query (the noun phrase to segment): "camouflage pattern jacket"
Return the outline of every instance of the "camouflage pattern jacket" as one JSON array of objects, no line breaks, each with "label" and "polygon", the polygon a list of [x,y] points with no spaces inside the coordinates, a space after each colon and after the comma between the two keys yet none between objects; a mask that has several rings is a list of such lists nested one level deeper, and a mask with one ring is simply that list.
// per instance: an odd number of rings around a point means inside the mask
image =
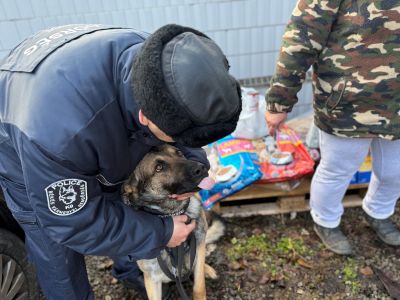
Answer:
[{"label": "camouflage pattern jacket", "polygon": [[272,112],[290,112],[297,99],[297,94],[305,78],[305,72],[313,65],[314,108],[316,125],[324,131],[338,136],[357,137],[379,137],[391,140],[400,139],[400,44],[400,0],[299,0],[290,20],[285,33],[276,72],[271,81],[271,87],[266,96],[268,110]]}]

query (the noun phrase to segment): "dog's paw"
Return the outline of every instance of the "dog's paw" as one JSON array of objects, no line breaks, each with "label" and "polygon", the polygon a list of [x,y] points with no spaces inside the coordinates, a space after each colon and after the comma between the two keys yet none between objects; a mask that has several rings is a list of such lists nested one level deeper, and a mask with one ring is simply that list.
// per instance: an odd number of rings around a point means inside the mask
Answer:
[{"label": "dog's paw", "polygon": [[209,265],[207,264],[205,264],[205,272],[206,278],[207,278],[214,279],[212,280],[218,279],[218,275],[215,269]]}]

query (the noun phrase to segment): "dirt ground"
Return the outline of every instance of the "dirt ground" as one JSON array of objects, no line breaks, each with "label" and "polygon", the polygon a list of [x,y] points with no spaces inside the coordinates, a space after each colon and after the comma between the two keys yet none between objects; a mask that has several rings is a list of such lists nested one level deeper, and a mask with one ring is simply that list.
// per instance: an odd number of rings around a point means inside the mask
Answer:
[{"label": "dirt ground", "polygon": [[[208,263],[219,272],[219,280],[207,280],[207,299],[252,299],[328,299],[332,300],[347,299],[392,299],[377,276],[376,268],[380,269],[390,278],[400,284],[400,249],[384,245],[380,242],[364,220],[363,211],[359,208],[346,210],[342,223],[343,230],[353,242],[356,253],[353,257],[342,257],[327,251],[319,241],[312,228],[312,221],[308,213],[297,214],[296,218],[290,219],[288,215],[282,216],[262,216],[246,218],[234,218],[226,220],[227,232],[223,239],[218,243],[217,248],[208,259]],[[136,299],[135,294],[124,289],[111,275],[111,261],[104,257],[88,257],[87,261],[90,280],[96,295],[96,299]],[[400,226],[400,208],[393,218]]]}]

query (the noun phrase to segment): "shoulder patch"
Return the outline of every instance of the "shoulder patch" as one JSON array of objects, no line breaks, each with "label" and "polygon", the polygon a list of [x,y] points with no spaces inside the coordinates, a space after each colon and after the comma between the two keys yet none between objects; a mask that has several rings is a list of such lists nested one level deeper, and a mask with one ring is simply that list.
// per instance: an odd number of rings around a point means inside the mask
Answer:
[{"label": "shoulder patch", "polygon": [[53,214],[61,216],[65,216],[70,215],[75,213],[84,207],[87,201],[87,182],[83,180],[77,179],[65,179],[58,181],[51,184],[45,188],[48,204],[49,209]]}]

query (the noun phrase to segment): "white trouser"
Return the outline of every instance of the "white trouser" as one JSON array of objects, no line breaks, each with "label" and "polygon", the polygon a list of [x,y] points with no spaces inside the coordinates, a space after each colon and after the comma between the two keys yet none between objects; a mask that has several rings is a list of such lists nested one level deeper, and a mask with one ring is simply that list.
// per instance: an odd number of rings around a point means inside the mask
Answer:
[{"label": "white trouser", "polygon": [[339,225],[343,211],[342,200],[353,175],[358,169],[368,154],[369,149],[371,149],[372,159],[372,172],[371,181],[366,195],[363,200],[363,209],[370,216],[377,219],[385,219],[391,216],[394,212],[397,199],[400,197],[400,140],[392,141],[376,138],[345,138],[339,137],[320,131],[320,139],[321,161],[313,177],[311,187],[310,198],[311,214],[314,222],[322,226],[330,228],[334,228]]}]

